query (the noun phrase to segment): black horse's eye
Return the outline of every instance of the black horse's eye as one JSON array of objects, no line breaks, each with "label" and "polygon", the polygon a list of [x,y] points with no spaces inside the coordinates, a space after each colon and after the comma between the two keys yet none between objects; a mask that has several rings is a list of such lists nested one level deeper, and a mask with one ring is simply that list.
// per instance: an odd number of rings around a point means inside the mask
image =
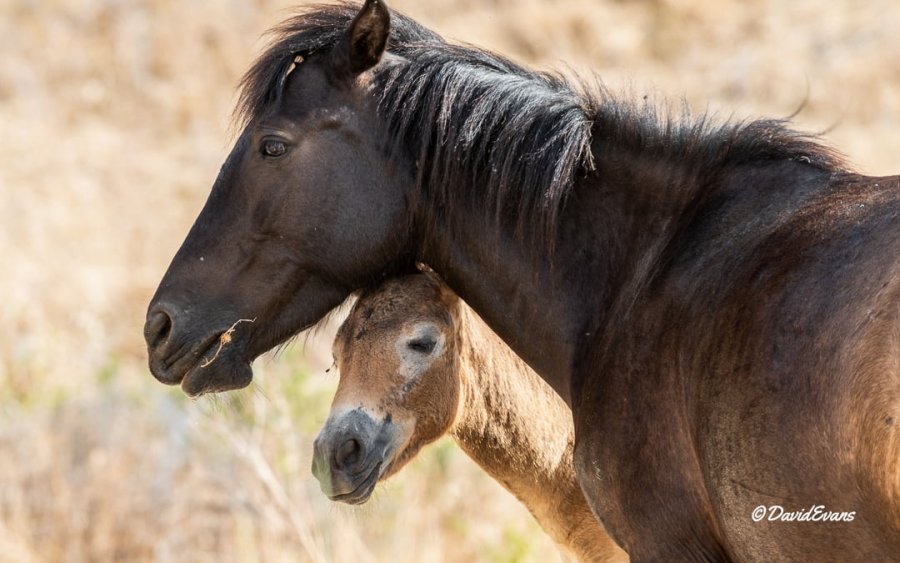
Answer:
[{"label": "black horse's eye", "polygon": [[412,340],[407,343],[407,347],[412,350],[425,354],[431,353],[435,347],[436,343],[433,339],[429,338],[420,338],[418,339]]},{"label": "black horse's eye", "polygon": [[285,154],[287,149],[286,144],[282,141],[273,139],[263,141],[262,152],[263,155],[270,158],[276,158]]}]

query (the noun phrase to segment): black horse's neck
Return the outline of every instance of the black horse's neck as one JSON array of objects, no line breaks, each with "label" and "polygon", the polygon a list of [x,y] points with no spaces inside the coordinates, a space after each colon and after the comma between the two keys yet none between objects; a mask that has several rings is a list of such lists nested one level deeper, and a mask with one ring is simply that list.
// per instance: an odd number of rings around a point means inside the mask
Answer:
[{"label": "black horse's neck", "polygon": [[[595,337],[616,299],[617,287],[626,283],[634,267],[624,262],[641,259],[637,241],[651,249],[656,242],[644,238],[651,230],[640,226],[640,215],[649,213],[645,207],[634,208],[634,184],[656,195],[673,186],[671,175],[648,179],[639,169],[647,163],[614,151],[616,140],[591,141],[598,121],[599,100],[577,92],[559,77],[531,73],[492,55],[430,46],[420,60],[397,63],[376,79],[381,109],[389,124],[390,133],[417,162],[416,186],[410,197],[419,260],[431,266],[570,405],[579,352]],[[429,74],[432,91],[416,90],[411,75]],[[595,160],[600,153],[610,157],[607,164]]]},{"label": "black horse's neck", "polygon": [[[429,229],[433,235],[423,239],[420,259],[436,270],[453,290],[484,319],[489,326],[521,357],[546,380],[563,399],[569,402],[571,369],[577,341],[572,338],[584,321],[578,295],[569,292],[563,270],[535,269],[529,255],[518,239],[489,225],[470,224],[465,226],[446,217],[434,217],[437,228]],[[475,215],[469,218],[476,220],[481,216]]]},{"label": "black horse's neck", "polygon": [[408,47],[405,57],[386,65],[371,84],[390,139],[416,163],[415,185],[409,194],[418,259],[433,267],[468,304],[568,402],[579,383],[573,379],[586,343],[601,337],[609,320],[627,316],[631,304],[686,237],[686,227],[737,169],[773,161],[796,161],[829,171],[840,163],[834,154],[804,135],[789,130],[778,120],[714,126],[703,115],[694,120],[658,115],[652,105],[621,102],[600,88],[594,93],[579,91],[559,76],[534,73],[490,53],[429,42]]},{"label": "black horse's neck", "polygon": [[690,211],[696,199],[692,196],[700,180],[678,167],[664,168],[595,147],[606,158],[597,161],[597,171],[578,180],[561,215],[553,247],[541,248],[509,229],[500,228],[481,214],[463,210],[433,209],[423,221],[431,225],[422,236],[421,260],[441,274],[450,287],[462,297],[513,350],[540,374],[569,405],[581,358],[577,355],[604,330],[613,315],[627,312],[627,296],[652,277],[667,249],[690,218]]}]

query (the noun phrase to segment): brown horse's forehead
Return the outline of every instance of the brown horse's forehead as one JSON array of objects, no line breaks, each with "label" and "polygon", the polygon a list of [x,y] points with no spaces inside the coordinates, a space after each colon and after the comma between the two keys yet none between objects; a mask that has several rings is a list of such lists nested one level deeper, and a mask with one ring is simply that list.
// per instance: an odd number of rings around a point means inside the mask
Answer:
[{"label": "brown horse's forehead", "polygon": [[440,299],[440,291],[434,282],[421,275],[412,275],[386,281],[376,289],[361,296],[360,303],[367,305],[374,305],[381,309],[388,309],[405,308],[426,313],[430,310],[429,304],[436,304]]},{"label": "brown horse's forehead", "polygon": [[440,291],[433,282],[416,277],[411,277],[387,282],[377,290],[361,296],[338,333],[337,340],[346,353],[348,347],[357,346],[360,341],[379,342],[386,337],[395,337],[403,333],[405,328],[413,323],[432,322],[442,329],[450,326],[453,322],[453,317],[446,304],[442,301]]},{"label": "brown horse's forehead", "polygon": [[445,309],[428,305],[433,304],[416,304],[408,303],[386,302],[371,304],[366,304],[356,312],[360,313],[348,319],[348,323],[342,335],[345,340],[352,343],[375,337],[394,338],[406,333],[411,325],[426,322],[435,324],[443,331],[452,321]]}]

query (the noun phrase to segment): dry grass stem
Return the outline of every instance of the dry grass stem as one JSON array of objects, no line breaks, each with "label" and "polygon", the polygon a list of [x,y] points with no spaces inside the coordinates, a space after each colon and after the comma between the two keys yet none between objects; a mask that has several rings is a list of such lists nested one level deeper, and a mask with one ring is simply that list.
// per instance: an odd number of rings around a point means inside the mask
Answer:
[{"label": "dry grass stem", "polygon": [[233,323],[230,328],[221,334],[219,338],[219,344],[214,355],[209,359],[202,363],[200,367],[205,368],[214,362],[218,357],[222,349],[232,341],[232,335],[239,323],[246,322],[251,323],[255,322],[256,318],[252,319],[240,319]]}]

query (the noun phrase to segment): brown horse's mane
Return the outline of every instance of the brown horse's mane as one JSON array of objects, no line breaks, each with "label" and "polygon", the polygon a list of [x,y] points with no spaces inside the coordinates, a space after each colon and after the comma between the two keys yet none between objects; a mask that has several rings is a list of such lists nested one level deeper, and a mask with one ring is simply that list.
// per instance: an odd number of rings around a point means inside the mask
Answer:
[{"label": "brown horse's mane", "polygon": [[[459,206],[491,214],[497,222],[507,222],[552,241],[559,214],[578,177],[594,171],[599,150],[616,149],[668,164],[674,169],[713,175],[727,168],[766,161],[796,160],[824,170],[845,170],[843,158],[816,137],[789,129],[787,120],[773,119],[720,123],[705,113],[694,117],[686,110],[676,115],[652,101],[628,102],[611,94],[598,80],[574,82],[557,73],[532,71],[492,52],[470,46],[451,44],[408,17],[393,11],[388,49],[397,59],[374,78],[378,107],[387,124],[394,144],[388,149],[406,151],[418,164],[416,197],[443,206]],[[262,116],[280,97],[295,57],[326,51],[340,39],[360,8],[356,3],[312,5],[268,32],[273,40],[242,79],[235,117],[242,126]]]}]

